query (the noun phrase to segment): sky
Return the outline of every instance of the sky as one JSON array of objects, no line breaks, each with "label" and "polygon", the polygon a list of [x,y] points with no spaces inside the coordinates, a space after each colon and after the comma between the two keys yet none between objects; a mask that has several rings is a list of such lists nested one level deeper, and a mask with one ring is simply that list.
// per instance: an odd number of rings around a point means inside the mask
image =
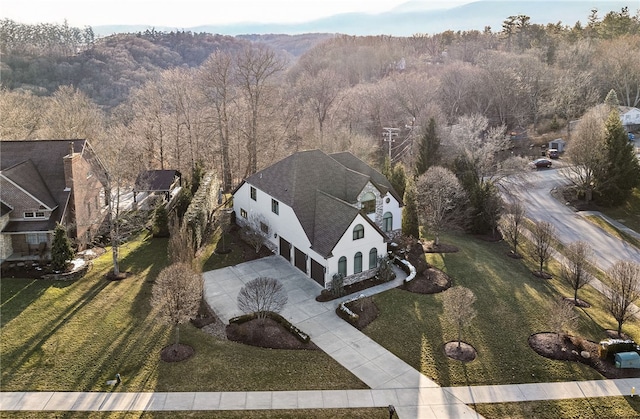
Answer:
[{"label": "sky", "polygon": [[[382,13],[409,1],[409,0],[172,0],[0,0],[0,17],[27,24],[42,23],[63,23],[66,18],[69,25],[78,27],[123,24],[134,24],[186,28],[208,24],[224,24],[244,22],[279,23],[302,22],[341,13],[353,12]],[[447,8],[470,2],[472,0],[422,0],[430,8]]]}]

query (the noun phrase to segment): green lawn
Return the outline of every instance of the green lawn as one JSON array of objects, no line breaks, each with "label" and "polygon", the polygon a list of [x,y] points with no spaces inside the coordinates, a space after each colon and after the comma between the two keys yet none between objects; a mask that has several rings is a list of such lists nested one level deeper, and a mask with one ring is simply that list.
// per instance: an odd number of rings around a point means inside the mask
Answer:
[{"label": "green lawn", "polygon": [[640,188],[636,187],[633,191],[629,199],[621,206],[614,208],[600,208],[600,211],[612,218],[621,222],[637,232],[640,232]]},{"label": "green lawn", "polygon": [[192,345],[196,351],[194,358],[178,363],[166,363],[159,360],[159,350],[172,342],[174,335],[169,327],[159,321],[149,301],[153,279],[166,264],[167,239],[154,239],[145,236],[121,248],[121,269],[133,274],[123,281],[108,282],[104,277],[111,267],[110,252],[95,260],[93,269],[83,279],[70,283],[3,278],[0,282],[1,307],[0,350],[2,391],[111,391],[104,383],[120,373],[125,381],[116,391],[203,391],[339,389],[367,388],[362,382],[321,351],[293,351],[262,349],[217,339],[190,325],[181,328],[181,342]]},{"label": "green lawn", "polygon": [[[454,244],[460,248],[458,253],[428,255],[429,262],[446,272],[453,278],[454,285],[461,285],[471,289],[477,297],[475,305],[478,315],[463,335],[463,339],[478,350],[478,359],[466,364],[448,359],[443,353],[443,343],[457,338],[456,330],[446,323],[442,315],[441,298],[437,295],[419,295],[395,289],[376,296],[375,301],[381,311],[380,317],[365,329],[365,333],[442,386],[477,385],[594,379],[603,378],[599,373],[582,364],[549,360],[536,354],[528,345],[527,340],[532,333],[550,331],[548,320],[551,304],[562,296],[572,296],[572,290],[560,283],[558,279],[543,281],[530,274],[535,264],[526,260],[515,260],[506,256],[508,248],[504,243],[489,243],[468,237],[451,235],[444,238],[445,242]],[[588,286],[579,292],[579,297],[591,303],[594,307],[580,311],[580,320],[574,333],[594,341],[604,338],[603,328],[614,328],[614,322],[603,310],[604,297]],[[622,329],[633,337],[640,337],[640,330],[636,321],[627,325]],[[551,263],[549,270],[553,273],[557,266]]]},{"label": "green lawn", "polygon": [[511,419],[556,419],[560,418],[567,419],[607,419],[636,418],[640,416],[640,397],[608,397],[606,398],[598,398],[545,401],[493,404],[480,404],[475,406],[475,410],[488,419],[497,419],[507,417]]}]

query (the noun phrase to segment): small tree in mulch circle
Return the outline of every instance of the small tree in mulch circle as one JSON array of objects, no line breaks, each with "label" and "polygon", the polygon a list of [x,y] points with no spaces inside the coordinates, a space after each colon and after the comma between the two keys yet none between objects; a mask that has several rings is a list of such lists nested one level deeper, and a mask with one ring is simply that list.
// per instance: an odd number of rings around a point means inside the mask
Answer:
[{"label": "small tree in mulch circle", "polygon": [[158,276],[152,288],[152,304],[159,309],[159,314],[162,319],[175,327],[175,343],[163,350],[163,359],[170,361],[179,361],[190,357],[194,350],[186,345],[179,345],[179,326],[197,315],[203,292],[203,283],[202,276],[198,273],[187,263],[177,262],[163,269]]},{"label": "small tree in mulch circle", "polygon": [[457,286],[449,289],[442,294],[444,314],[446,320],[451,323],[457,328],[458,336],[458,349],[461,350],[462,332],[463,328],[469,324],[475,317],[477,313],[473,305],[476,299],[476,297],[470,289],[461,286]]},{"label": "small tree in mulch circle", "polygon": [[249,314],[254,313],[258,319],[264,320],[269,312],[278,313],[285,307],[288,301],[288,297],[286,291],[280,281],[273,278],[265,277],[259,277],[244,285],[238,294],[237,301],[238,308],[244,313]]},{"label": "small tree in mulch circle", "polygon": [[620,260],[615,263],[606,273],[610,287],[606,293],[608,300],[607,309],[617,322],[617,330],[618,336],[622,336],[622,327],[624,323],[638,313],[638,309],[634,308],[634,304],[640,297],[640,264],[626,260]]},{"label": "small tree in mulch circle", "polygon": [[54,232],[54,236],[51,249],[52,267],[55,271],[65,271],[67,261],[74,257],[74,252],[65,229],[61,224],[57,223]]}]

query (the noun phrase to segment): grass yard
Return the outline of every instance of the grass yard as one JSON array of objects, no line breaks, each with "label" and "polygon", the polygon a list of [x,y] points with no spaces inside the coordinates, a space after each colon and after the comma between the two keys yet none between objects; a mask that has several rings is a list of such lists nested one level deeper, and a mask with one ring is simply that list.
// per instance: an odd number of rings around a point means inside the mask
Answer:
[{"label": "grass yard", "polygon": [[200,391],[350,389],[367,388],[362,382],[321,351],[293,351],[262,349],[217,339],[188,324],[181,328],[181,341],[194,347],[197,353],[189,360],[176,363],[160,362],[160,349],[173,342],[174,335],[170,327],[160,322],[149,302],[153,280],[166,264],[167,239],[153,239],[144,235],[121,248],[121,270],[130,272],[131,276],[121,281],[107,281],[104,277],[111,267],[110,251],[94,261],[94,267],[84,278],[70,283],[4,278],[0,281],[1,293],[0,364],[2,391],[110,391],[115,389],[104,384],[119,372],[124,381],[114,391]]},{"label": "grass yard", "polygon": [[[453,285],[461,285],[471,289],[477,298],[475,305],[477,316],[470,327],[463,332],[463,340],[474,346],[478,353],[478,359],[466,364],[451,360],[444,355],[443,346],[445,342],[457,339],[457,330],[443,319],[441,299],[439,295],[419,295],[396,289],[375,296],[375,301],[381,311],[380,317],[365,329],[365,333],[414,367],[443,386],[504,384],[515,383],[600,379],[601,375],[585,365],[551,360],[538,355],[529,347],[527,339],[533,333],[551,331],[548,322],[552,302],[564,296],[572,296],[573,292],[557,279],[541,280],[531,274],[536,262],[512,259],[506,256],[508,249],[505,243],[490,243],[464,236],[449,235],[443,238],[444,242],[460,247],[459,253],[427,255],[429,262],[449,274],[453,279]],[[603,328],[616,328],[613,319],[603,311],[604,297],[587,286],[578,293],[580,298],[592,304],[592,308],[580,310],[580,320],[573,333],[594,341],[604,338]],[[640,336],[637,320],[624,325],[623,331],[635,338]],[[553,263],[547,269],[552,273],[557,273],[557,264]]]},{"label": "grass yard", "polygon": [[563,400],[492,404],[479,404],[474,407],[477,412],[488,419],[496,418],[527,419],[533,418],[540,419],[555,419],[559,418],[568,419],[606,419],[637,418],[640,414],[640,397],[608,397],[606,398],[575,399]]},{"label": "grass yard", "polygon": [[614,208],[599,208],[601,212],[614,219],[619,221],[637,232],[640,232],[640,188],[636,187],[632,192],[632,194],[628,200],[621,206]]}]

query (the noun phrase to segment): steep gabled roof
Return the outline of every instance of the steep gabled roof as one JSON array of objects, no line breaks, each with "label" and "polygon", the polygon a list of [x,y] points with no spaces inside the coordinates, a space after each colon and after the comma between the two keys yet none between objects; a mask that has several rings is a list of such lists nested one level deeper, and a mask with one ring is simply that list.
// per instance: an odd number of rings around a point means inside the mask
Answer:
[{"label": "steep gabled roof", "polygon": [[58,204],[52,194],[32,160],[29,159],[1,171],[2,175],[28,193],[48,209],[53,210]]},{"label": "steep gabled roof", "polygon": [[[64,156],[68,155],[72,146],[74,153],[82,153],[85,158],[94,164],[98,163],[97,159],[86,140],[40,140],[18,141],[0,141],[0,170],[6,177],[8,173],[12,176],[12,180],[48,206],[59,209],[53,212],[48,222],[48,229],[52,229],[56,222],[60,221],[65,207],[69,201],[70,191],[66,189],[64,166]],[[14,223],[14,231],[19,231],[20,225]],[[104,173],[97,171],[98,178],[104,178]],[[11,226],[7,226],[4,231],[8,231]],[[36,224],[27,224],[32,227]],[[19,179],[19,183],[15,179]]]},{"label": "steep gabled roof", "polygon": [[383,195],[387,192],[390,192],[393,197],[402,205],[402,199],[392,186],[386,177],[381,173],[349,152],[340,152],[331,154],[329,156],[350,169],[368,176],[374,184]]},{"label": "steep gabled roof", "polygon": [[378,173],[359,160],[365,166],[356,167],[368,172],[364,173],[345,165],[336,159],[319,150],[310,150],[296,153],[278,162],[247,178],[246,182],[265,192],[293,209],[315,251],[324,256],[328,256],[359,211],[355,206],[359,194],[368,182],[386,191],[387,186],[379,179],[374,182],[369,173]]}]

